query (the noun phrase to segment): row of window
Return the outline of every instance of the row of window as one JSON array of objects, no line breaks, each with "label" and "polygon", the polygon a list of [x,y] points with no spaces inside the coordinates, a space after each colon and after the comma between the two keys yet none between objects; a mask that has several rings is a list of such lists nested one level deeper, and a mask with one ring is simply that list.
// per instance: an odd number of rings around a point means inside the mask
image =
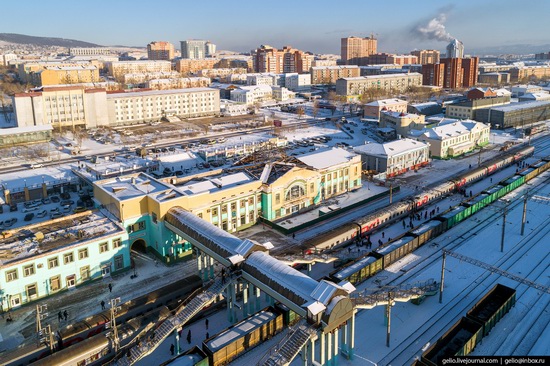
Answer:
[{"label": "row of window", "polygon": [[[23,266],[23,277],[33,276],[36,273],[35,264],[33,263],[28,265]],[[19,277],[17,268],[12,270],[6,271],[6,282],[16,281]],[[55,256],[47,259],[48,269],[55,268],[59,266],[59,257]],[[63,254],[63,264],[66,265],[74,262],[74,252]],[[77,251],[79,260],[83,260],[89,257],[88,248],[82,248]],[[109,246],[108,242],[99,243],[99,252],[102,253],[109,251]],[[112,240],[113,249],[119,248],[122,244],[121,238]]]}]

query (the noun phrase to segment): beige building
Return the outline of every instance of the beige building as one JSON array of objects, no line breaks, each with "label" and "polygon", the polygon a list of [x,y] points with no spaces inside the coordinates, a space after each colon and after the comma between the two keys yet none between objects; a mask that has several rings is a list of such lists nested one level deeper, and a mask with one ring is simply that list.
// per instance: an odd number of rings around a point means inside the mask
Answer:
[{"label": "beige building", "polygon": [[147,44],[147,54],[149,60],[172,60],[174,57],[174,46],[170,42],[160,41],[155,41]]},{"label": "beige building", "polygon": [[176,71],[183,74],[197,73],[201,70],[206,69],[213,69],[217,67],[219,60],[214,58],[207,58],[205,59],[181,59],[177,60],[176,65]]},{"label": "beige building", "polygon": [[426,127],[425,116],[421,115],[403,112],[382,111],[380,114],[380,127],[385,128],[391,128],[395,130],[396,134],[404,137],[408,136],[409,132],[412,130],[421,130]]},{"label": "beige building", "polygon": [[338,79],[343,78],[358,77],[360,74],[360,70],[358,66],[349,65],[351,66],[329,66],[311,67],[311,82],[313,85],[324,84],[334,84]]},{"label": "beige building", "polygon": [[162,79],[179,78],[180,74],[175,71],[171,71],[169,72],[164,72],[142,73],[130,73],[124,74],[121,78],[125,85],[134,84],[142,84],[150,80],[157,79]]},{"label": "beige building", "polygon": [[428,128],[420,131],[411,131],[410,137],[429,144],[431,157],[446,159],[456,157],[472,150],[478,146],[482,146],[489,143],[490,131],[489,125],[471,120],[466,120],[462,121],[450,121],[432,128]]},{"label": "beige building", "polygon": [[377,40],[371,34],[371,37],[364,38],[358,37],[351,37],[341,38],[341,60],[342,64],[364,66],[368,64],[368,57],[373,54],[377,53]]},{"label": "beige building", "polygon": [[379,119],[381,111],[391,111],[400,113],[403,112],[407,112],[407,107],[408,105],[407,101],[395,98],[379,100],[368,103],[363,106],[363,113],[364,117],[368,118],[372,118]]},{"label": "beige building", "polygon": [[46,66],[43,70],[36,72],[30,74],[31,82],[33,85],[40,86],[44,86],[65,84],[88,83],[98,82],[100,80],[98,67],[93,66]]},{"label": "beige building", "polygon": [[349,99],[357,99],[369,89],[381,89],[386,91],[405,92],[411,87],[422,86],[422,74],[418,73],[409,73],[407,74],[394,74],[376,75],[360,77],[343,78],[336,81],[336,92],[338,95],[345,96]]},{"label": "beige building", "polygon": [[440,61],[440,51],[434,50],[416,50],[411,52],[411,55],[415,55],[418,59],[418,63],[423,65],[428,64],[438,64]]},{"label": "beige building", "polygon": [[145,83],[145,87],[157,90],[177,89],[194,88],[209,87],[212,81],[208,78],[200,77],[190,77],[188,78],[171,78],[155,79],[149,80]]},{"label": "beige building", "polygon": [[103,47],[75,47],[69,49],[69,54],[72,56],[88,56],[105,55],[109,56],[116,55],[117,53],[109,48]]},{"label": "beige building", "polygon": [[221,78],[226,77],[230,75],[237,74],[246,74],[248,69],[244,68],[214,68],[212,69],[202,69],[198,71],[198,76],[209,78],[214,78],[219,77]]},{"label": "beige building", "polygon": [[[54,69],[55,67],[62,68],[83,68],[94,67],[99,70],[103,67],[103,63],[97,60],[80,60],[82,61],[65,62],[61,62],[57,61],[53,62],[48,61],[40,62],[25,62],[18,65],[18,76],[21,81],[25,83],[31,83],[35,74],[47,68],[51,68]],[[65,83],[59,83],[62,84],[67,84]]]},{"label": "beige building", "polygon": [[550,77],[550,65],[541,65],[537,66],[527,66],[517,67],[510,69],[510,82],[523,82],[529,79],[533,79],[546,78]]},{"label": "beige building", "polygon": [[475,99],[460,103],[448,104],[446,108],[445,116],[449,118],[464,119],[476,119],[476,111],[479,109],[510,104],[510,92],[502,89],[497,91],[499,95],[489,98]]},{"label": "beige building", "polygon": [[157,73],[158,72],[168,72],[172,71],[171,66],[171,61],[145,60],[142,61],[123,61],[111,62],[107,64],[109,75],[119,79],[125,75],[123,74]]}]

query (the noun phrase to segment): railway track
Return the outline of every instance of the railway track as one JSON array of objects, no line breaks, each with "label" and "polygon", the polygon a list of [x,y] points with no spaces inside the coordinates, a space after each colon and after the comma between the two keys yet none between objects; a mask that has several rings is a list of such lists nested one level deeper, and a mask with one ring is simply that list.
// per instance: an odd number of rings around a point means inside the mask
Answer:
[{"label": "railway track", "polygon": [[[390,353],[380,360],[380,364],[385,365],[401,365],[410,364],[413,360],[414,356],[409,355],[417,355],[421,347],[431,340],[435,340],[438,336],[449,328],[456,320],[456,319],[464,314],[468,308],[472,306],[485,290],[495,284],[499,280],[499,276],[489,284],[485,280],[491,275],[484,273],[475,279],[471,285],[467,287],[451,299],[444,301],[445,307],[432,316],[429,321],[424,324],[415,332],[413,337],[408,337],[407,340],[394,347]],[[509,249],[506,255],[494,265],[509,271],[526,253],[532,249],[528,244],[533,241],[539,245],[544,245],[543,238],[550,233],[550,227],[547,226],[550,222],[550,218],[548,218],[537,228],[541,230],[518,243],[514,247]],[[534,274],[536,276],[535,281],[543,275],[548,266],[549,252],[526,274],[522,273],[522,277],[529,277]],[[528,291],[525,288],[517,298],[520,299]],[[421,266],[425,269],[436,262],[431,260],[429,265]],[[465,297],[472,298],[467,304],[463,301]],[[495,216],[492,215],[483,221],[490,221]],[[524,344],[532,345],[535,343],[525,340]],[[478,289],[482,290],[479,294],[472,296]],[[390,282],[403,278],[400,276]],[[430,258],[435,257],[435,253],[430,256]],[[450,318],[453,321],[445,321]],[[546,328],[540,328],[542,332]]]}]

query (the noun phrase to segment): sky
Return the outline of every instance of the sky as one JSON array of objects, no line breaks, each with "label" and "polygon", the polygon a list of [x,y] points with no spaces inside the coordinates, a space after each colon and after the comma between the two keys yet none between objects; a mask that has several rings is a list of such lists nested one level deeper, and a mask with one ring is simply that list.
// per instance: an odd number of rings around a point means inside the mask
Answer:
[{"label": "sky", "polygon": [[384,1],[362,0],[335,1],[321,0],[282,0],[271,2],[248,0],[233,2],[220,0],[200,1],[178,0],[97,0],[92,2],[68,0],[29,0],[23,3],[12,1],[2,3],[0,33],[18,33],[27,35],[69,38],[104,45],[146,46],[150,41],[159,40],[172,42],[178,50],[181,41],[187,39],[206,39],[217,45],[219,50],[246,52],[265,44],[280,48],[285,45],[316,53],[340,53],[340,38],[350,36],[369,36],[372,32],[378,39],[378,50],[382,52],[407,53],[415,49],[434,48],[443,52],[450,36],[464,42],[466,54],[506,53],[516,49],[526,49],[519,52],[550,51],[550,26],[541,15],[550,14],[550,1],[528,0],[464,0],[460,1],[422,0],[417,1],[403,0]]}]

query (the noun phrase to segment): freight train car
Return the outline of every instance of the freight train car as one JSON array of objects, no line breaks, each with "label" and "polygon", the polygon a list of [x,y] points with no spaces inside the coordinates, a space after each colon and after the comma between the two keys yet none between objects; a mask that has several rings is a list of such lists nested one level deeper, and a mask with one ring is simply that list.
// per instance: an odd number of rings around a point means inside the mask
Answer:
[{"label": "freight train car", "polygon": [[283,315],[273,308],[269,307],[255,314],[219,333],[210,338],[203,341],[203,350],[208,356],[210,366],[214,366],[225,365],[249,349],[272,337],[283,329]]},{"label": "freight train car", "polygon": [[473,321],[478,323],[482,326],[483,332],[483,336],[487,336],[491,330],[502,317],[515,305],[516,299],[516,290],[500,284],[496,284],[493,289],[488,293],[467,312],[466,316]]}]

